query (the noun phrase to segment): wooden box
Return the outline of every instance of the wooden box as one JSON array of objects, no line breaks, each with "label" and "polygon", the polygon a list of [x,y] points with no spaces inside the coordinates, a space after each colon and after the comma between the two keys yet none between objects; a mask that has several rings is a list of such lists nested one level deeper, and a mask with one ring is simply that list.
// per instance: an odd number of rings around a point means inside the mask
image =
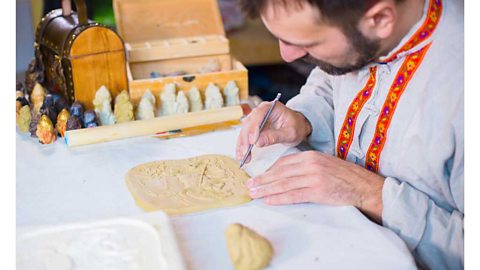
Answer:
[{"label": "wooden box", "polygon": [[53,10],[42,18],[36,30],[35,41],[35,48],[36,62],[42,67],[45,79],[44,84],[50,91],[59,93],[66,97],[70,104],[74,101],[80,101],[88,110],[93,108],[92,101],[98,88],[103,85],[107,86],[111,93],[115,95],[128,88],[125,51],[123,41],[113,30],[87,19],[86,7],[83,0],[75,0],[78,12],[72,12],[70,0],[62,0],[62,9]]},{"label": "wooden box", "polygon": [[[114,0],[113,5],[118,33],[126,43],[127,57],[128,61],[127,68],[130,96],[136,106],[146,89],[150,89],[159,103],[159,95],[166,83],[176,83],[179,89],[187,92],[195,85],[203,96],[208,83],[213,83],[223,89],[229,80],[235,81],[240,91],[240,100],[248,100],[248,76],[247,69],[238,61],[230,55],[229,43],[226,37],[218,5],[216,0]],[[220,70],[209,72],[200,72],[201,69],[213,63],[219,64]],[[168,75],[160,78],[150,78],[152,71]],[[184,74],[179,76],[169,75],[183,70]]]}]

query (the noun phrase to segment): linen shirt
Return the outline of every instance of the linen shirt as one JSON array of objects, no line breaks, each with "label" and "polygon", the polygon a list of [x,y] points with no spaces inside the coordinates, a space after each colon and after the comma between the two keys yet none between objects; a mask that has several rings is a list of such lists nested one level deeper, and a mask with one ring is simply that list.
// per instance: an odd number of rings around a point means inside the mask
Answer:
[{"label": "linen shirt", "polygon": [[425,48],[426,54],[400,96],[396,96],[396,110],[389,112],[391,116],[384,144],[378,159],[378,174],[385,177],[382,193],[383,208],[382,223],[401,237],[415,257],[418,265],[432,269],[463,269],[464,239],[463,219],[464,214],[464,96],[463,1],[426,0],[423,16],[397,46],[383,59],[387,59],[405,45],[431,15],[429,9],[435,4],[442,6],[438,23],[431,35],[408,50],[399,53],[393,61],[373,63],[357,71],[339,76],[328,75],[317,67],[312,71],[300,93],[287,103],[288,107],[302,113],[312,124],[312,133],[307,140],[315,150],[338,156],[338,141],[348,111],[352,109],[353,101],[369,80],[370,68],[376,67],[376,81],[371,94],[359,111],[354,123],[354,130],[346,159],[364,167],[369,157],[368,153],[377,131],[377,125],[392,85],[399,78],[397,74],[407,57]]}]

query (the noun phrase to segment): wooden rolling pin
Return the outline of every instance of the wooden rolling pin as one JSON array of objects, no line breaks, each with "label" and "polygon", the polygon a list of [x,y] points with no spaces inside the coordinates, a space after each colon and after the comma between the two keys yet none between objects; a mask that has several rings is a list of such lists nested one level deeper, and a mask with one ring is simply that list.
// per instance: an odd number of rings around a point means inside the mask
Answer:
[{"label": "wooden rolling pin", "polygon": [[176,115],[166,116],[159,117],[147,120],[139,120],[114,124],[115,125],[93,127],[67,131],[65,137],[65,141],[68,146],[76,146],[103,142],[139,136],[153,135],[160,132],[211,124],[215,123],[224,122],[230,120],[237,120],[242,117],[244,112],[241,105],[237,105],[215,109]]}]

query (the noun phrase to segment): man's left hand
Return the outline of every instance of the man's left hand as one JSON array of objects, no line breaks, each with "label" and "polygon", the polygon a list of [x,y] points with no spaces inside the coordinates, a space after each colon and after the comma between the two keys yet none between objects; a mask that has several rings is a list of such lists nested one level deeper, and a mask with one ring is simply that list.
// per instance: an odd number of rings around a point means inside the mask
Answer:
[{"label": "man's left hand", "polygon": [[252,198],[265,198],[265,203],[273,205],[309,202],[333,205],[353,205],[375,221],[381,224],[382,201],[382,192],[384,177],[369,171],[363,167],[317,151],[308,151],[282,157],[266,172],[249,180],[247,184]]}]

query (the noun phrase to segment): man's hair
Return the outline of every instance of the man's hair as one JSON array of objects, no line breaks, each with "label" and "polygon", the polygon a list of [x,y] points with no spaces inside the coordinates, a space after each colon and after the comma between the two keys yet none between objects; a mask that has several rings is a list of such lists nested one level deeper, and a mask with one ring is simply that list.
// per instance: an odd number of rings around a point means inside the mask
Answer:
[{"label": "man's hair", "polygon": [[[367,10],[380,0],[237,0],[242,11],[247,15],[253,18],[258,17],[265,7],[269,4],[280,6],[285,8],[301,6],[306,3],[317,8],[321,17],[323,22],[333,25],[339,26],[344,30],[349,30],[357,25],[359,20]],[[404,0],[395,0],[398,2]]]}]

